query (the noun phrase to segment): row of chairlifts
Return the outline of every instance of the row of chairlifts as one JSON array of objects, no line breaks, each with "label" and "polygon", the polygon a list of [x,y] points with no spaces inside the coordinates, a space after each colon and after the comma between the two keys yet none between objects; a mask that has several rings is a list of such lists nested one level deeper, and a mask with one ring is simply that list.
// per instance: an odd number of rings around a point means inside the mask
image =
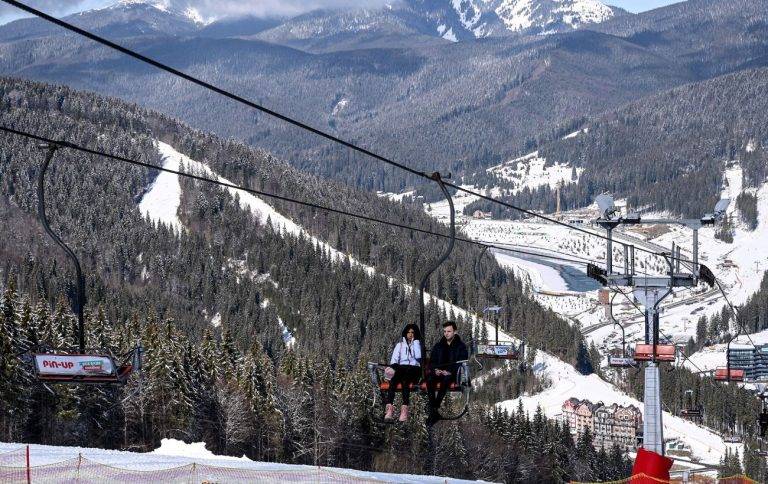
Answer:
[{"label": "row of chairlifts", "polygon": [[78,345],[77,349],[63,348],[50,349],[42,347],[21,356],[22,361],[32,367],[38,381],[43,384],[80,384],[103,385],[126,385],[131,375],[140,372],[141,364],[142,348],[140,344],[127,353],[117,356],[103,349],[87,349],[85,342],[84,312],[85,300],[85,281],[79,261],[75,254],[50,227],[46,213],[45,196],[45,174],[59,146],[45,144],[38,147],[48,151],[39,171],[37,192],[38,202],[38,217],[49,237],[63,250],[74,265],[76,274],[75,293],[73,308],[78,320]]}]

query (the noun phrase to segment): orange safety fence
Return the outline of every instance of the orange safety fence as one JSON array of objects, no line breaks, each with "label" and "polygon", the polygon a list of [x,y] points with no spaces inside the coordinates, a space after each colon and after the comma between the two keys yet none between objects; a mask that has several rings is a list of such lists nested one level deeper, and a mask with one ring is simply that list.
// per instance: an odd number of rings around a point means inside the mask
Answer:
[{"label": "orange safety fence", "polygon": [[685,482],[694,483],[723,484],[758,484],[758,482],[746,476],[741,475],[719,478],[710,477],[699,475],[692,475],[686,482],[681,478],[676,478],[669,480],[664,480],[652,477],[645,474],[639,474],[624,479],[612,481],[588,482],[571,481],[571,484],[630,484],[641,483],[678,484]]},{"label": "orange safety fence", "polygon": [[[26,466],[26,449],[13,451],[15,461],[21,465],[0,465],[0,483],[17,484],[52,484],[65,483],[92,484],[112,482],[149,483],[159,482],[177,484],[273,482],[304,483],[342,483],[381,482],[381,480],[371,479],[322,468],[307,467],[276,469],[232,468],[193,463],[167,469],[141,470],[122,468],[97,462],[81,456],[50,464],[31,466]],[[0,455],[0,459],[11,457],[9,452]]]}]

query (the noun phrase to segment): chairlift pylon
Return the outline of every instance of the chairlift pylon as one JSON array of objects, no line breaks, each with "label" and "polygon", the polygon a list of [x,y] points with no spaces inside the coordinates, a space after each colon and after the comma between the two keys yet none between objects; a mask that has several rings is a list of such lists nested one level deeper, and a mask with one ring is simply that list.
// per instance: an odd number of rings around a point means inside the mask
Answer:
[{"label": "chairlift pylon", "polygon": [[45,194],[45,174],[59,146],[55,144],[45,144],[38,147],[48,150],[39,172],[37,192],[38,198],[38,217],[47,234],[58,246],[62,248],[75,267],[76,279],[73,307],[77,317],[77,333],[78,345],[76,350],[39,348],[23,356],[24,361],[33,366],[37,379],[41,384],[59,383],[105,385],[115,384],[124,386],[132,374],[140,372],[141,364],[142,348],[140,344],[125,354],[117,358],[109,352],[101,350],[89,351],[86,346],[84,317],[85,295],[85,281],[79,260],[70,247],[51,229],[46,215]]}]

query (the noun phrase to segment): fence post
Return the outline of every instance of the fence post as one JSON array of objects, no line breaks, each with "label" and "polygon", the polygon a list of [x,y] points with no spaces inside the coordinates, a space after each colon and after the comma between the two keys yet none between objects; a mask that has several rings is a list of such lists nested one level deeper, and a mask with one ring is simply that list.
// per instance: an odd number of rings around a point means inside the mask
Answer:
[{"label": "fence post", "polygon": [[26,447],[26,472],[27,484],[31,484],[31,476],[30,455],[30,447],[28,444]]},{"label": "fence post", "polygon": [[83,455],[82,457],[82,453],[79,453],[78,456],[78,461],[76,469],[76,478],[78,482],[80,479],[80,471]]}]

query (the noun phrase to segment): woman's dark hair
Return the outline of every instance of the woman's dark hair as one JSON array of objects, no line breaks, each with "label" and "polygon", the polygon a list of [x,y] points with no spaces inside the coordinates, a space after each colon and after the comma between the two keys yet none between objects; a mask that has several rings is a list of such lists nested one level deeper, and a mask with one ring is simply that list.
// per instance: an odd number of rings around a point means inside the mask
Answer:
[{"label": "woman's dark hair", "polygon": [[414,332],[414,340],[421,340],[421,336],[419,328],[416,324],[410,323],[408,323],[403,329],[401,335],[404,339],[406,336],[408,331],[413,330]]}]

